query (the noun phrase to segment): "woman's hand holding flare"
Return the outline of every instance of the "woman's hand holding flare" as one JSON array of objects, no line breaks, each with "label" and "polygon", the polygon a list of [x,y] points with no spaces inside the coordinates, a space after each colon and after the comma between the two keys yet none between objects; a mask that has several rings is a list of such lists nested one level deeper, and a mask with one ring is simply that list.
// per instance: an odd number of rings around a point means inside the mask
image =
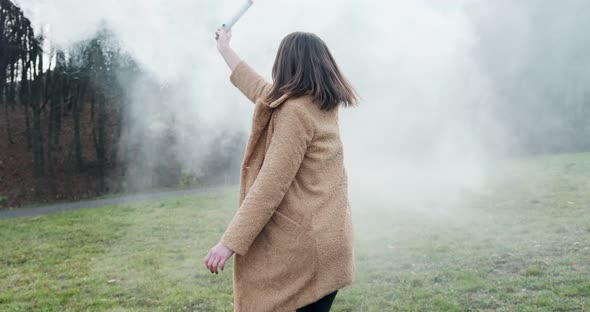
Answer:
[{"label": "woman's hand holding flare", "polygon": [[215,33],[215,38],[217,42],[217,48],[220,53],[223,57],[230,69],[233,71],[238,64],[241,60],[240,58],[230,46],[231,30],[227,32],[224,27],[216,29],[218,30]]},{"label": "woman's hand holding flare", "polygon": [[210,271],[217,274],[219,267],[223,272],[226,261],[232,256],[234,252],[230,249],[225,246],[220,242],[210,249],[205,259],[204,260],[205,264]]},{"label": "woman's hand holding flare", "polygon": [[229,48],[230,46],[229,44],[232,36],[231,29],[228,33],[225,28],[226,27],[222,27],[217,29],[215,38],[217,42],[217,49],[221,52],[224,50]]}]

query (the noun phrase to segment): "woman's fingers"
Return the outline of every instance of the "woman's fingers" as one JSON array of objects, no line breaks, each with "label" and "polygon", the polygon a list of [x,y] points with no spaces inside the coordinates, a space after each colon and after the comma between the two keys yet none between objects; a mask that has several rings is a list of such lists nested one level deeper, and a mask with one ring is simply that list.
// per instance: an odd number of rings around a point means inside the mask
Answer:
[{"label": "woman's fingers", "polygon": [[230,38],[231,36],[231,30],[227,31],[225,28],[225,26],[222,27],[217,29],[217,33],[221,36],[222,34],[225,38],[226,37]]},{"label": "woman's fingers", "polygon": [[214,262],[213,263],[213,272],[217,274],[218,272],[218,267],[220,260],[220,258],[216,258]]},{"label": "woman's fingers", "polygon": [[204,260],[205,265],[207,265],[209,259],[211,255],[211,252],[208,252],[208,253]]},{"label": "woman's fingers", "polygon": [[211,262],[210,269],[211,273],[216,273],[216,263],[218,262],[218,258],[216,257],[215,256]]},{"label": "woman's fingers", "polygon": [[225,258],[221,260],[219,264],[219,266],[222,272],[224,269],[224,267],[227,260],[227,258]]},{"label": "woman's fingers", "polygon": [[212,256],[209,260],[207,264],[208,269],[213,273],[214,272],[213,267],[213,261],[217,258],[214,256]]}]

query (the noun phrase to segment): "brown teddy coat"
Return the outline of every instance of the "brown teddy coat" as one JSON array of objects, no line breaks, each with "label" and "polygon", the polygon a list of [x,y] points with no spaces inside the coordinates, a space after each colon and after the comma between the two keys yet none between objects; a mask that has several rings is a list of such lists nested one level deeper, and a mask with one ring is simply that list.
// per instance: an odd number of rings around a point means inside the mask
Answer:
[{"label": "brown teddy coat", "polygon": [[234,312],[270,312],[293,311],[353,282],[355,271],[353,247],[353,230],[347,184],[347,175],[343,162],[343,149],[339,134],[338,107],[329,112],[320,110],[319,105],[309,96],[290,98],[286,95],[271,103],[265,103],[261,98],[272,86],[242,60],[231,73],[230,80],[247,97],[255,104],[251,134],[248,141],[241,169],[239,207],[221,238],[222,243],[235,252],[233,278]]}]

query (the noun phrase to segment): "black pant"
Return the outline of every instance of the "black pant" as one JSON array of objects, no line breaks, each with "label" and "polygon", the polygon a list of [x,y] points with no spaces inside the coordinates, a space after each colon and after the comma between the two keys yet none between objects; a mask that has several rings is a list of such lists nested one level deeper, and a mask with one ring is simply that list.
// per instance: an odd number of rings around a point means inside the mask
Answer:
[{"label": "black pant", "polygon": [[333,301],[338,291],[338,290],[335,291],[327,295],[315,302],[305,306],[296,310],[296,312],[326,312],[330,311]]}]

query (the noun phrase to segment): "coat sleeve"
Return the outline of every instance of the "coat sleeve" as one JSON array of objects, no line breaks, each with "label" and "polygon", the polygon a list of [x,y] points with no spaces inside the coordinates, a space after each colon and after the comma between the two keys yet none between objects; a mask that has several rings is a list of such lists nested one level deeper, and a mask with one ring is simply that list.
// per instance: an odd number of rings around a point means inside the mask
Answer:
[{"label": "coat sleeve", "polygon": [[244,61],[242,60],[237,65],[232,72],[230,76],[230,80],[234,86],[235,86],[249,99],[254,103],[256,103],[256,100],[264,95],[265,93],[270,91],[272,84],[268,82]]},{"label": "coat sleeve", "polygon": [[270,219],[292,183],[298,171],[306,153],[307,149],[313,138],[314,132],[313,121],[304,108],[297,105],[290,105],[286,103],[274,110],[273,115],[274,129],[264,161],[255,181],[220,240],[223,244],[238,254],[242,255],[246,253],[252,243]]}]

